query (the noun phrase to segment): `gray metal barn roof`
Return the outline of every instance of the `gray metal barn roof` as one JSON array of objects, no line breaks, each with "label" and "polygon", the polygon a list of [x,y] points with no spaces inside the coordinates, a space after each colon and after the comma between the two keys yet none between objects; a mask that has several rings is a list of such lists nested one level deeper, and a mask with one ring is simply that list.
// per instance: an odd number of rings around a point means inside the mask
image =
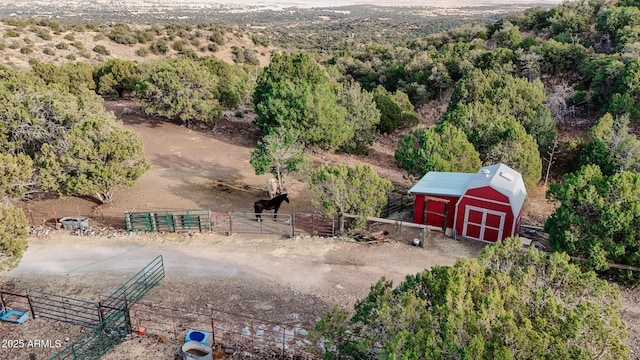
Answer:
[{"label": "gray metal barn roof", "polygon": [[437,172],[430,171],[409,190],[409,193],[420,194],[427,194],[451,196],[461,196],[466,190],[469,184],[476,174],[472,173]]}]

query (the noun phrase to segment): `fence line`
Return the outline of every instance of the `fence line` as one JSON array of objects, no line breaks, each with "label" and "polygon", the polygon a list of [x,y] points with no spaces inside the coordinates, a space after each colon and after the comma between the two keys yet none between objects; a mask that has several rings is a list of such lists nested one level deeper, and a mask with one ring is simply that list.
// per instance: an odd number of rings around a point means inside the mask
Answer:
[{"label": "fence line", "polygon": [[[247,350],[251,349],[276,355],[297,357],[301,355],[308,359],[314,357],[306,351],[308,342],[306,338],[307,330],[303,329],[300,324],[294,325],[285,325],[244,315],[213,309],[203,312],[196,312],[142,302],[135,305],[131,310],[130,314],[133,325],[139,327],[144,327],[146,333],[169,334],[175,339],[182,339],[186,333],[187,329],[197,329],[201,331],[210,331],[213,346],[218,345],[237,350]],[[314,326],[307,324],[308,329]]]},{"label": "fence line", "polygon": [[100,324],[101,320],[98,309],[97,303],[49,293],[34,290],[29,293],[29,299],[31,304],[32,314],[36,317],[42,317],[58,321],[91,328]]},{"label": "fence line", "polygon": [[[125,212],[125,222],[126,230],[132,232],[193,231],[222,233],[228,235],[236,233],[255,234],[271,234],[291,236],[300,235],[327,236],[334,236],[336,232],[336,220],[331,217],[326,217],[318,214],[300,213],[280,213],[276,216],[270,212],[261,214],[243,212],[215,213],[208,210],[174,210],[172,211],[138,212]],[[262,221],[258,221],[258,214]]]}]

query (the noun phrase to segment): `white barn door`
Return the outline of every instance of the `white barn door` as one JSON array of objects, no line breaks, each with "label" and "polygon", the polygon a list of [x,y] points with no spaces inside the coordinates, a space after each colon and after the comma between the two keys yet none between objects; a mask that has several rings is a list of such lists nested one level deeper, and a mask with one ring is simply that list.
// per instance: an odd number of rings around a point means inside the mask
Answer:
[{"label": "white barn door", "polygon": [[502,239],[503,230],[506,213],[472,206],[465,206],[465,212],[462,236],[471,239],[494,242]]}]

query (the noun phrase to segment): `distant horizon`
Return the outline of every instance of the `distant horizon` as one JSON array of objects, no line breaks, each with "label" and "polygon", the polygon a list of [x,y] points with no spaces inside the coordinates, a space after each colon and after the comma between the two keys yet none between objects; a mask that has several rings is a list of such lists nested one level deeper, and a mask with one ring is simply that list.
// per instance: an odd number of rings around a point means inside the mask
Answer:
[{"label": "distant horizon", "polygon": [[[249,2],[245,0],[121,0],[61,0],[57,6],[63,6],[67,3],[79,6],[85,4],[93,6],[108,6],[125,7],[129,6],[140,7],[150,7],[160,4],[164,6],[169,6],[173,5],[191,7],[229,6],[248,7],[263,7],[288,8],[292,7],[311,8],[338,7],[344,6],[365,5],[396,7],[431,7],[452,8],[509,5],[526,6],[544,5],[549,6],[560,4],[565,0],[463,0],[459,1],[443,0],[399,0],[395,1],[383,0],[268,0],[256,0]],[[33,6],[33,0],[0,0],[0,6],[12,5],[20,7],[27,6]],[[42,4],[53,5],[54,3],[43,2]]]},{"label": "distant horizon", "polygon": [[[295,7],[314,8],[335,7],[359,5],[368,5],[398,7],[412,6],[419,7],[440,7],[447,8],[470,7],[486,6],[509,5],[556,5],[561,3],[565,0],[464,0],[460,1],[442,0],[399,0],[395,1],[383,0],[335,0],[331,1],[325,0],[256,0],[249,3],[242,0],[173,0],[173,3],[179,4],[204,5],[231,5],[261,7],[271,7],[284,8]],[[123,2],[139,3],[142,0],[124,0]],[[150,1],[144,1],[146,4]]]},{"label": "distant horizon", "polygon": [[240,5],[263,6],[294,7],[307,7],[311,8],[318,7],[334,7],[356,5],[398,6],[440,7],[449,7],[453,8],[458,7],[485,6],[508,5],[532,5],[541,4],[550,5],[559,4],[565,0],[464,0],[460,1],[442,0],[399,0],[395,1],[383,0],[335,0],[331,1],[297,0],[257,0],[248,4],[246,0],[173,0],[177,3],[184,3],[227,4]]}]

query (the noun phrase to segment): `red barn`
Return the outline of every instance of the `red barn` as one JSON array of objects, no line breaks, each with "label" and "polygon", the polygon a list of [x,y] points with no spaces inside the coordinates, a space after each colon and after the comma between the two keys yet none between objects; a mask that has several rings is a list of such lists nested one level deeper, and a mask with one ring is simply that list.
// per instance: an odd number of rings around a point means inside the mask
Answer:
[{"label": "red barn", "polygon": [[484,167],[477,173],[428,172],[422,179],[411,188],[408,192],[415,194],[414,215],[414,222],[431,226],[442,230],[447,234],[488,242],[494,242],[508,237],[517,235],[526,194],[522,175],[502,163]]}]

